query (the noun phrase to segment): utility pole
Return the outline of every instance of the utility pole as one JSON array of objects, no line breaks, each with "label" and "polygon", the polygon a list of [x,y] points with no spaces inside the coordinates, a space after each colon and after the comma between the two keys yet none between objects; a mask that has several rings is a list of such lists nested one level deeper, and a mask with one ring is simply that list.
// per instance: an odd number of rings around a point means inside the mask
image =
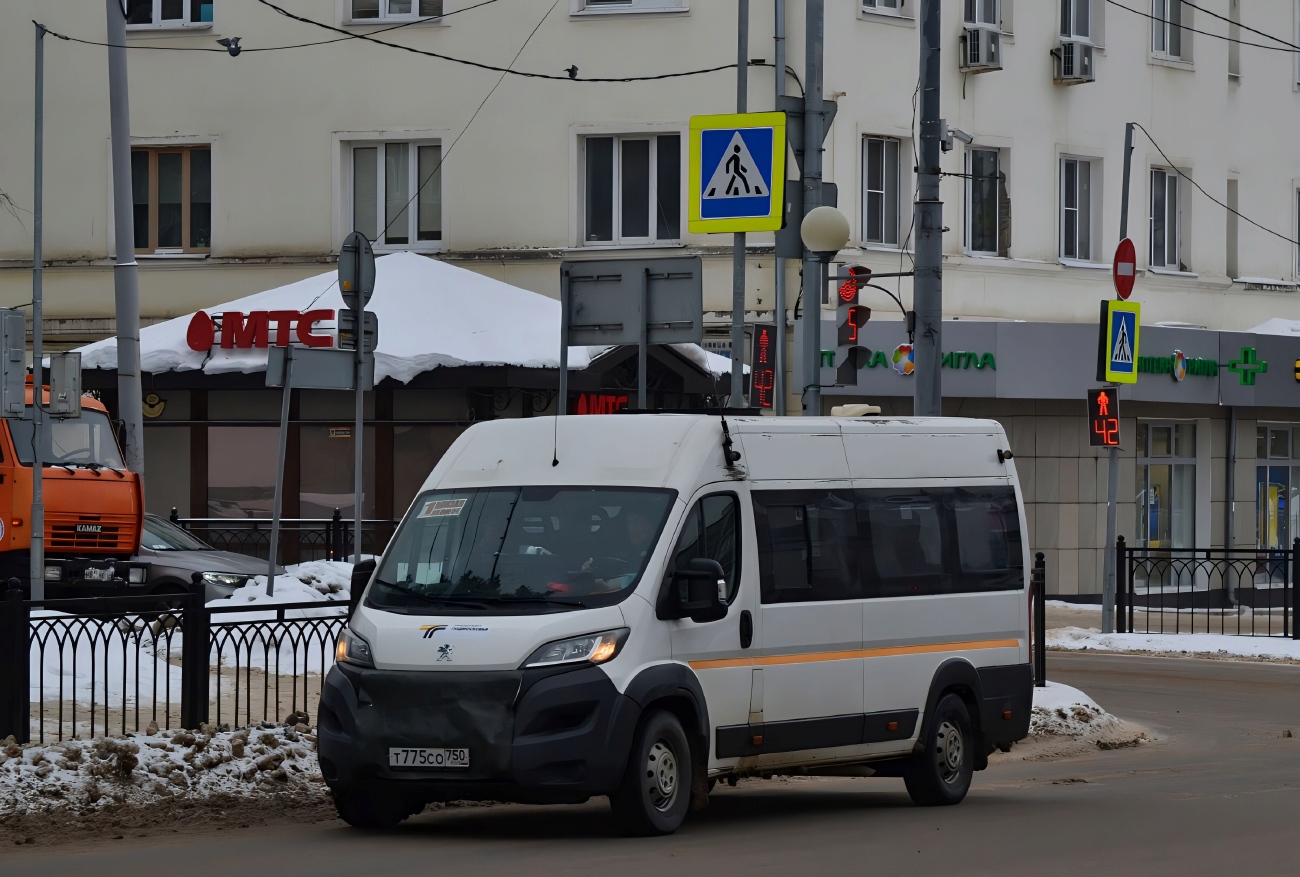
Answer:
[{"label": "utility pole", "polygon": [[[1102,633],[1113,633],[1115,620],[1116,586],[1117,499],[1118,487],[1119,449],[1113,445],[1108,450],[1106,541],[1104,551],[1104,570],[1102,612]],[[1127,239],[1131,172],[1131,158],[1134,123],[1127,123],[1125,129],[1125,139],[1123,155],[1123,173],[1120,226],[1120,241]],[[1117,384],[1114,388],[1114,398],[1118,400],[1119,388]]]},{"label": "utility pole", "polygon": [[116,253],[114,280],[117,339],[118,411],[123,424],[123,445],[127,468],[143,477],[144,468],[142,435],[143,421],[140,365],[138,267],[134,254],[135,245],[130,141],[125,14],[123,0],[106,0],[111,142]]},{"label": "utility pole", "polygon": [[[778,254],[775,258],[775,302],[774,306],[775,338],[775,368],[773,392],[773,403],[774,415],[785,416],[787,390],[785,373],[786,363],[786,259]],[[785,0],[774,0],[775,76],[775,107],[780,110],[781,99],[785,94],[786,41]]]},{"label": "utility pole", "polygon": [[[728,407],[739,408],[746,406],[743,381],[744,367],[744,352],[746,241],[746,233],[740,232],[733,235],[733,292],[731,338],[731,355],[732,359],[731,382]],[[747,112],[747,79],[749,23],[749,0],[738,0],[737,84],[736,95],[736,113]]]},{"label": "utility pole", "polygon": [[33,441],[33,482],[30,518],[30,543],[29,589],[32,600],[45,599],[44,567],[43,444],[43,349],[43,137],[44,39],[46,31],[43,25],[35,22],[35,81],[33,215],[33,372],[32,395]]},{"label": "utility pole", "polygon": [[[802,169],[803,209],[805,216],[822,203],[822,145],[824,137],[823,74],[824,28],[824,0],[806,0],[806,45],[804,99],[804,152]],[[805,249],[802,265],[803,287],[803,333],[805,353],[803,366],[802,391],[804,415],[821,415],[820,372],[821,354],[821,300],[825,292],[819,282],[821,268],[818,257]]]},{"label": "utility pole", "polygon": [[916,316],[914,395],[914,414],[918,416],[937,416],[941,414],[941,356],[943,213],[940,197],[940,158],[944,124],[941,118],[940,91],[941,0],[921,0],[919,16],[920,44],[920,137],[917,199],[915,209],[917,231],[913,305]]}]

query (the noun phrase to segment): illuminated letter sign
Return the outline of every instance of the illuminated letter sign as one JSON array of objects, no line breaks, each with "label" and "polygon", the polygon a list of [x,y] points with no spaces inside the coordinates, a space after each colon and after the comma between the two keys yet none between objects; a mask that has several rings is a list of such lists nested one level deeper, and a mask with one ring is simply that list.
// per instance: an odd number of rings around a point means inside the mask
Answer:
[{"label": "illuminated letter sign", "polygon": [[[332,335],[317,334],[312,330],[317,322],[335,319],[335,311],[331,309],[318,309],[305,312],[288,310],[240,312],[230,311],[222,313],[219,324],[203,311],[195,312],[189,324],[186,337],[189,348],[202,352],[208,352],[217,344],[224,349],[266,349],[272,342],[272,328],[274,328],[274,344],[287,348],[295,337],[300,344],[309,347],[334,347],[334,339]],[[218,325],[220,330],[218,343]]]},{"label": "illuminated letter sign", "polygon": [[773,398],[775,370],[775,325],[758,324],[754,326],[751,366],[751,391],[753,404],[762,408],[773,408]]}]

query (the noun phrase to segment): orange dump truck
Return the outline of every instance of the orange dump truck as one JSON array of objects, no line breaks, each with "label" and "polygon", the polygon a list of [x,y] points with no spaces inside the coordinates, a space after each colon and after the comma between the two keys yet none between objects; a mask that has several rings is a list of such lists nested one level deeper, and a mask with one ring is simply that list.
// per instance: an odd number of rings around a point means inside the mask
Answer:
[{"label": "orange dump truck", "polygon": [[[80,418],[47,419],[43,452],[43,499],[45,511],[45,592],[47,598],[133,594],[144,592],[150,565],[132,560],[140,544],[144,509],[142,483],[138,475],[127,471],[105,406],[91,397],[83,397]],[[33,489],[34,431],[32,420],[8,420],[0,428],[0,576],[4,582],[17,578],[25,591],[30,592],[30,515]],[[28,384],[27,401],[30,410],[32,391]]]}]

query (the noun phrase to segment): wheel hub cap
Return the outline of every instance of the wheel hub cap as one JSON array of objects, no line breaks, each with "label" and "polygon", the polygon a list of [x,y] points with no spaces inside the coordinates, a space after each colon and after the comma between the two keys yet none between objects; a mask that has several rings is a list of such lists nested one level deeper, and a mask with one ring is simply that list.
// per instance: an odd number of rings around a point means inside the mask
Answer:
[{"label": "wheel hub cap", "polygon": [[671,807],[676,795],[678,784],[678,765],[674,752],[662,741],[658,741],[650,749],[647,764],[647,775],[650,798],[656,809],[665,810]]},{"label": "wheel hub cap", "polygon": [[950,783],[955,781],[960,777],[964,756],[964,745],[960,729],[950,722],[943,722],[938,731],[938,755],[943,781]]}]

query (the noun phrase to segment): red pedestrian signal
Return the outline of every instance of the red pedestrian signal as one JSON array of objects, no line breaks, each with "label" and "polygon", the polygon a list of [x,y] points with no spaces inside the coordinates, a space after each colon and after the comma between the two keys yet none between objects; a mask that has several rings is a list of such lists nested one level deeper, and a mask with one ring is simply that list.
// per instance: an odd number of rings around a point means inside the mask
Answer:
[{"label": "red pedestrian signal", "polygon": [[1119,405],[1116,389],[1111,388],[1088,390],[1089,445],[1095,447],[1118,447],[1120,443],[1120,428]]}]

